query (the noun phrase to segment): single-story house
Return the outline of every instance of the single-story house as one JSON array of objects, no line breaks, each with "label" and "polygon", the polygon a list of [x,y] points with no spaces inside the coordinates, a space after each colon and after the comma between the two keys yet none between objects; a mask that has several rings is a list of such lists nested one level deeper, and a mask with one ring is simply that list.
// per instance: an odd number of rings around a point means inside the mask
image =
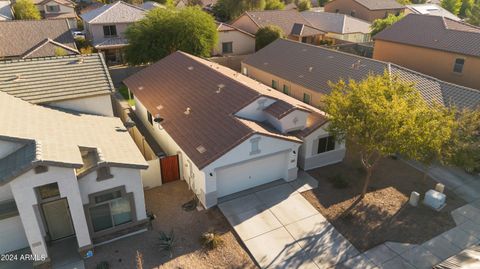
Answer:
[{"label": "single-story house", "polygon": [[[0,114],[5,115],[0,126],[0,253],[3,254],[28,247],[35,257],[34,268],[50,268],[52,256],[49,250],[59,240],[67,238],[76,238],[73,242],[81,257],[85,257],[95,244],[144,230],[148,222],[146,214],[141,174],[141,170],[147,168],[147,164],[120,119],[100,116],[66,112],[29,103],[4,92],[0,92]],[[73,255],[66,250],[66,255]]]},{"label": "single-story house", "polygon": [[68,20],[22,20],[0,21],[0,45],[0,60],[7,59],[20,59],[40,57],[55,56],[60,50],[63,54],[72,55],[79,54],[71,31],[71,27]]},{"label": "single-story house", "polygon": [[75,2],[68,0],[34,0],[35,6],[39,9],[41,16],[45,19],[63,19],[61,20],[67,19],[71,28],[76,30],[77,26],[77,16],[75,10]]},{"label": "single-story house", "polygon": [[406,5],[405,14],[418,14],[445,17],[453,20],[460,21],[461,19],[449,11],[437,4],[426,3],[424,4],[412,4]]},{"label": "single-story house", "polygon": [[371,41],[370,31],[371,33],[371,23],[348,15],[337,13],[320,12],[310,11],[305,11],[300,14],[316,28],[325,32],[325,39],[329,39],[336,43],[340,43],[344,41],[356,43],[362,43]]},{"label": "single-story house", "polygon": [[13,19],[13,15],[11,3],[9,0],[1,0],[0,3],[0,21],[4,21],[11,20]]},{"label": "single-story house", "polygon": [[324,96],[332,92],[328,82],[336,83],[341,79],[346,80],[350,79],[359,80],[365,79],[369,74],[382,74],[386,71],[406,82],[413,83],[427,102],[433,102],[447,106],[465,107],[474,108],[480,105],[480,91],[462,86],[449,83],[392,63],[380,61],[325,48],[283,39],[278,39],[264,48],[249,56],[242,63],[242,73],[254,79],[267,85],[275,85],[277,90],[281,91],[297,99],[321,109],[324,105]]},{"label": "single-story house", "polygon": [[290,39],[306,43],[319,44],[323,39],[325,32],[316,28],[308,21],[296,10],[267,10],[263,11],[248,11],[243,14],[232,22],[231,25],[237,28],[252,34],[255,35],[260,28],[270,25],[274,25],[280,27],[283,31],[285,36]]},{"label": "single-story house", "polygon": [[114,87],[112,82],[102,54],[92,54],[90,55],[80,55],[49,57],[17,60],[0,61],[0,91],[4,92],[31,103],[60,108],[83,113],[93,114],[107,116],[113,116],[113,112],[111,95],[114,91]]},{"label": "single-story house", "polygon": [[217,22],[218,41],[212,53],[214,56],[218,55],[222,56],[241,55],[250,54],[255,52],[255,35],[228,24]]},{"label": "single-story house", "polygon": [[327,118],[323,112],[275,90],[221,65],[178,51],[149,66],[123,81],[133,93],[136,101],[135,112],[168,155],[178,156],[179,165],[168,169],[179,169],[181,178],[187,182],[204,206],[208,208],[217,204],[219,198],[247,189],[279,179],[290,181],[297,177],[298,166],[303,169],[310,169],[339,162],[344,159],[345,145],[336,141],[326,130]]},{"label": "single-story house", "polygon": [[401,5],[395,0],[333,0],[324,5],[324,12],[346,14],[355,17],[371,22],[377,19],[382,19],[386,17],[390,14],[399,15],[405,11],[405,6]]},{"label": "single-story house", "polygon": [[128,45],[128,41],[125,36],[125,32],[128,26],[141,19],[146,15],[147,11],[143,8],[120,1],[116,1],[116,2],[109,4],[80,15],[83,21],[87,39],[91,40],[93,45],[99,52],[103,52],[108,63],[123,63],[123,49]]},{"label": "single-story house", "polygon": [[480,27],[471,25],[463,22],[450,19],[446,17],[414,14],[409,14],[398,22],[372,37],[375,41],[374,45],[373,58],[384,61],[388,61],[449,82],[480,90]]}]

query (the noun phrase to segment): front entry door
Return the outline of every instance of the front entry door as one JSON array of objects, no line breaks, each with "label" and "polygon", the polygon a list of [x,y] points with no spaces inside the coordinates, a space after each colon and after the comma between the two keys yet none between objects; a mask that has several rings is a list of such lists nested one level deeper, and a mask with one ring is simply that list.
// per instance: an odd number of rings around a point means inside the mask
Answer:
[{"label": "front entry door", "polygon": [[162,183],[166,183],[174,181],[180,179],[178,155],[174,155],[172,156],[168,156],[160,159],[161,173],[162,179]]},{"label": "front entry door", "polygon": [[69,210],[68,205],[67,199],[60,199],[42,204],[44,214],[51,240],[55,240],[63,238],[74,235],[74,230]]}]

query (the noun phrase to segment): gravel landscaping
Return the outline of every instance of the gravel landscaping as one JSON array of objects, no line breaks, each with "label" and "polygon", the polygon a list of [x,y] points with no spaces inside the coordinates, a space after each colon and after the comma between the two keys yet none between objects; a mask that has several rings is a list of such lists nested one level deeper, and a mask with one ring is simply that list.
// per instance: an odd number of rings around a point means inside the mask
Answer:
[{"label": "gravel landscaping", "polygon": [[357,198],[364,180],[364,172],[360,163],[358,154],[355,148],[350,146],[345,159],[342,163],[316,169],[308,173],[319,181],[319,188],[302,193],[307,200],[324,216],[360,251],[365,251],[387,241],[419,244],[454,227],[455,223],[450,214],[451,211],[465,204],[463,200],[446,188],[447,204],[439,213],[421,204],[417,207],[412,207],[407,203],[411,192],[416,191],[421,194],[422,199],[426,191],[435,188],[436,181],[429,178],[424,179],[423,174],[402,161],[390,158],[383,159],[373,175],[369,191],[363,200],[347,216],[339,217]]},{"label": "gravel landscaping", "polygon": [[[143,269],[158,268],[173,268],[177,269],[186,268],[258,268],[234,235],[231,227],[217,207],[208,210],[188,212],[182,209],[181,205],[193,198],[193,194],[189,191],[185,182],[177,181],[146,191],[145,195],[147,211],[156,215],[156,219],[153,223],[151,230],[101,246],[94,248],[95,256],[86,260],[86,268],[96,268],[97,264],[103,261],[107,261],[112,269],[128,269],[137,268],[135,260],[137,251],[143,256]],[[212,229],[219,233],[222,243],[218,248],[211,250],[203,246],[200,239],[202,234]],[[159,231],[169,234],[173,229],[175,244],[172,252],[164,250],[159,246]]]}]

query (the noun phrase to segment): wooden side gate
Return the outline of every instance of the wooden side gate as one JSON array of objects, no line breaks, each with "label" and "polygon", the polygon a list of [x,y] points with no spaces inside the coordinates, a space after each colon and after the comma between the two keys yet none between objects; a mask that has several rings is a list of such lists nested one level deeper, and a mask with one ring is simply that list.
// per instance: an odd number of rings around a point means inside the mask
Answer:
[{"label": "wooden side gate", "polygon": [[162,183],[166,183],[178,180],[180,179],[179,164],[179,162],[178,155],[174,155],[172,156],[168,156],[161,158],[160,159],[161,174],[162,178]]}]

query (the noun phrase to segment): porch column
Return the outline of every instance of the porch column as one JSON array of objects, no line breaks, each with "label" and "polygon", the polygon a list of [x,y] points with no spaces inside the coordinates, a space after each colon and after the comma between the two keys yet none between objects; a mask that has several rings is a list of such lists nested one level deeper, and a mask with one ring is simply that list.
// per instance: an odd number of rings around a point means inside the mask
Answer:
[{"label": "porch column", "polygon": [[66,197],[68,202],[71,217],[72,221],[74,227],[79,249],[82,255],[87,251],[92,248],[93,248],[87,224],[82,201],[77,180],[74,176],[71,181],[67,182],[58,182],[59,190],[62,197]]},{"label": "porch column", "polygon": [[36,196],[34,190],[31,186],[27,186],[20,184],[16,184],[14,180],[10,185],[18,210],[23,226],[30,247],[32,254],[39,260],[34,263],[35,265],[49,262],[47,247],[43,235],[44,234],[43,227],[41,223],[40,213],[38,211]]}]

